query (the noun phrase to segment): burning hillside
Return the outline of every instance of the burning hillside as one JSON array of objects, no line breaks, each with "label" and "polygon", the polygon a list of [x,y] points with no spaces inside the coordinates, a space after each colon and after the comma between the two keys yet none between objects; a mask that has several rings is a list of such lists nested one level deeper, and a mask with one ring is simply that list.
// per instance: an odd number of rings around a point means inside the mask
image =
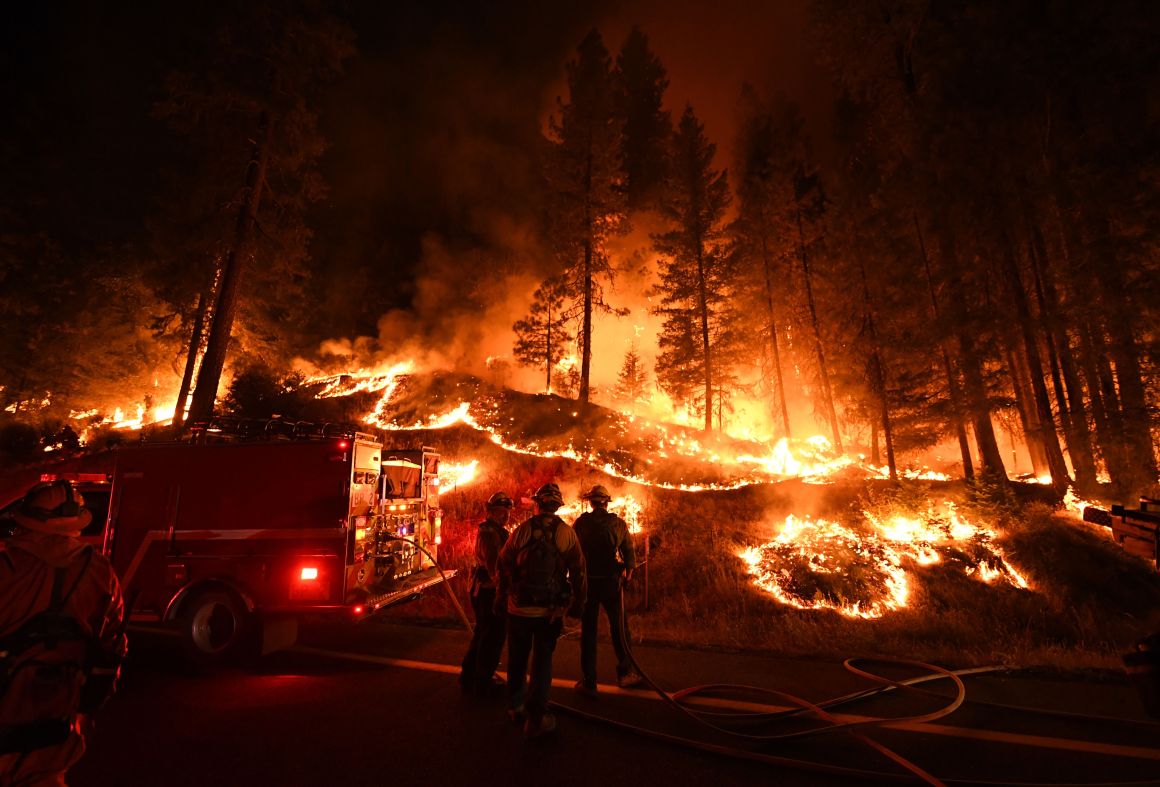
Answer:
[{"label": "burning hillside", "polygon": [[[421,375],[413,373],[409,364],[397,364],[381,370],[312,379],[319,399],[346,399],[344,411],[359,410],[366,413],[359,419],[373,429],[388,431],[445,428],[459,423],[486,434],[492,442],[509,451],[531,455],[571,459],[617,478],[646,485],[689,491],[728,489],[795,478],[822,484],[839,477],[884,478],[884,470],[867,463],[863,457],[838,454],[824,437],[770,443],[738,439],[719,432],[708,433],[688,427],[656,422],[597,405],[585,405],[557,396],[498,389],[474,377],[444,373]],[[927,480],[946,480],[946,475],[925,469],[911,469],[906,475]]]}]

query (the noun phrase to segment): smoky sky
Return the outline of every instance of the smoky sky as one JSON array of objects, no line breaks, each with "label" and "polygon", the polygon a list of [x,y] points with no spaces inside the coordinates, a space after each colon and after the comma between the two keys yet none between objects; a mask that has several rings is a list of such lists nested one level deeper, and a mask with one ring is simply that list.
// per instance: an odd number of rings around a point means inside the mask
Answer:
[{"label": "smoky sky", "polygon": [[[668,108],[678,115],[686,103],[693,105],[719,149],[718,165],[730,165],[734,108],[744,81],[768,93],[782,90],[803,104],[807,116],[825,117],[827,98],[806,37],[806,0],[764,3],[723,0],[714,3],[641,0],[630,2],[383,2],[351,0],[333,5],[356,32],[358,52],[319,104],[321,127],[330,144],[320,163],[330,194],[307,218],[314,232],[312,247],[319,338],[373,333],[382,313],[407,306],[417,294],[427,252],[434,242],[443,254],[509,246],[535,215],[536,148],[557,98],[565,92],[564,68],[583,36],[595,26],[614,55],[633,24],[641,27],[669,72]],[[182,67],[209,38],[208,27],[229,16],[236,3],[32,3],[10,10],[2,35],[0,94],[7,119],[0,140],[0,221],[21,231],[47,234],[78,255],[139,243],[165,192],[165,173],[182,142],[151,115],[168,71]]]}]

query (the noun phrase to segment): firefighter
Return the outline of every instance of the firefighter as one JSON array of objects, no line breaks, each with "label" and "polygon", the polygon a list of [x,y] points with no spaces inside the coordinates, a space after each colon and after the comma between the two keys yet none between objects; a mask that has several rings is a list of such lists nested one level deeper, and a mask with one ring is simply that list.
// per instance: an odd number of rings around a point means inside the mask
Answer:
[{"label": "firefighter", "polygon": [[[547,483],[533,495],[538,512],[518,526],[500,553],[496,606],[508,614],[508,716],[514,722],[524,721],[525,737],[533,739],[555,731],[556,719],[546,712],[552,677],[552,655],[561,631],[564,616],[579,617],[583,609],[586,591],[585,567],[582,553],[574,530],[554,513],[564,503],[556,483]],[[527,675],[529,654],[531,658],[531,677]]]},{"label": "firefighter", "polygon": [[486,502],[487,518],[478,525],[474,548],[475,561],[471,589],[471,602],[475,617],[475,626],[470,644],[461,668],[460,681],[464,693],[485,696],[495,692],[503,686],[503,681],[495,675],[506,633],[506,620],[503,610],[495,610],[497,565],[500,552],[508,538],[506,527],[514,504],[510,496],[502,491],[496,491]]},{"label": "firefighter", "polygon": [[633,667],[626,646],[628,626],[623,610],[622,586],[629,582],[636,567],[635,553],[627,525],[622,518],[608,511],[611,498],[605,486],[595,485],[581,497],[589,502],[591,510],[582,514],[573,525],[584,554],[588,580],[588,594],[582,617],[580,650],[582,678],[573,688],[582,695],[595,696],[597,692],[597,637],[600,612],[602,607],[608,620],[614,650],[617,658],[618,685],[623,688],[639,685],[643,680]]},{"label": "firefighter", "polygon": [[0,550],[0,668],[3,679],[0,696],[0,787],[31,785],[65,785],[65,774],[84,752],[83,732],[89,717],[113,692],[126,649],[121,588],[107,558],[77,538],[92,517],[69,481],[55,481],[34,485],[10,515],[14,527]]}]

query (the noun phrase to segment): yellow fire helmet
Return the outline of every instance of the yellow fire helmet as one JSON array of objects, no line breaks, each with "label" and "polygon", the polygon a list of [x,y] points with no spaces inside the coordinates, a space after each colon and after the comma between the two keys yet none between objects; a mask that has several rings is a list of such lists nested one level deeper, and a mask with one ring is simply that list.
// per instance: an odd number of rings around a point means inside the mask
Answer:
[{"label": "yellow fire helmet", "polygon": [[35,484],[26,494],[22,503],[12,516],[15,522],[22,528],[45,533],[63,535],[78,535],[92,520],[91,512],[85,508],[82,496],[76,492],[71,481],[59,480]]},{"label": "yellow fire helmet", "polygon": [[514,505],[512,498],[506,493],[502,491],[497,491],[486,502],[486,507],[493,507],[512,508]]},{"label": "yellow fire helmet", "polygon": [[563,505],[563,499],[562,494],[558,485],[554,483],[548,483],[539,488],[536,492],[533,498],[542,508],[553,511]]},{"label": "yellow fire helmet", "polygon": [[594,485],[591,489],[579,496],[584,500],[597,501],[603,500],[607,502],[611,500],[611,496],[606,488],[602,485]]}]

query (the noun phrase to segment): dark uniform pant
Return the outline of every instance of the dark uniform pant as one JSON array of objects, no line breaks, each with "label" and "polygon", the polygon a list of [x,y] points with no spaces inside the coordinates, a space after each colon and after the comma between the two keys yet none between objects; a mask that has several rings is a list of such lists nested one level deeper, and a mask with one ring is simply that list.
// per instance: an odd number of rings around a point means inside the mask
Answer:
[{"label": "dark uniform pant", "polygon": [[460,683],[465,691],[485,691],[491,684],[493,675],[497,669],[504,643],[506,626],[506,616],[496,614],[494,610],[495,587],[476,587],[473,591],[471,600],[475,618],[475,627],[470,644],[461,666]]},{"label": "dark uniform pant", "polygon": [[[554,620],[547,617],[526,617],[513,614],[508,616],[508,705],[511,710],[524,709],[530,722],[534,727],[541,720],[546,710],[552,678],[552,656],[563,625],[562,617]],[[527,675],[529,654],[531,658],[531,675],[529,680]]]},{"label": "dark uniform pant", "polygon": [[613,647],[617,658],[617,676],[622,677],[631,671],[631,664],[628,658],[625,642],[627,631],[627,621],[624,617],[619,577],[589,577],[588,594],[582,617],[581,640],[581,669],[585,683],[595,684],[597,679],[597,640],[600,611],[602,607],[608,619]]}]

